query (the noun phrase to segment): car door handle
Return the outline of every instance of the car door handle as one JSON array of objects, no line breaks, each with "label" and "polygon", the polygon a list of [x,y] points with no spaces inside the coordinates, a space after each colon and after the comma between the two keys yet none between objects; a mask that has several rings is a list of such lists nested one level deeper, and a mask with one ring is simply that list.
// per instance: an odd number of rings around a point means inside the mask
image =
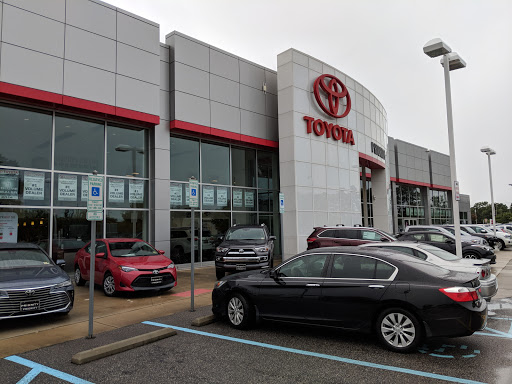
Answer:
[{"label": "car door handle", "polygon": [[367,287],[374,289],[380,289],[384,288],[384,285],[370,285]]},{"label": "car door handle", "polygon": [[316,284],[312,283],[310,284],[306,284],[306,287],[320,287],[320,284]]}]

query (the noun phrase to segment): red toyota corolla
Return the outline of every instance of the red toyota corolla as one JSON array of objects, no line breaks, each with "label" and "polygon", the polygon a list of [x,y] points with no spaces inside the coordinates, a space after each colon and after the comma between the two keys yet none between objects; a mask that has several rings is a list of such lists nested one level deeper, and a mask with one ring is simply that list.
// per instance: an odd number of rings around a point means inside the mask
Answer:
[{"label": "red toyota corolla", "polygon": [[[173,262],[164,255],[164,251],[158,251],[147,243],[139,239],[132,239],[113,238],[109,239],[97,239],[96,244],[95,273],[94,279],[96,284],[101,284],[106,296],[114,296],[117,291],[169,290],[177,284],[176,268]],[[75,268],[74,278],[76,285],[80,286],[90,279],[90,242],[76,253],[74,264]]]}]

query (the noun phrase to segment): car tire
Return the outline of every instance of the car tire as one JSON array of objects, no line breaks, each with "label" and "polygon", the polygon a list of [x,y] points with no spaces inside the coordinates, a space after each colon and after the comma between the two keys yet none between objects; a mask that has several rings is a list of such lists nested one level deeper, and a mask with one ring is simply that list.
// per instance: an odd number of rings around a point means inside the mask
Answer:
[{"label": "car tire", "polygon": [[505,248],[505,244],[503,240],[499,239],[501,240],[498,240],[495,244],[494,248],[499,251],[500,251]]},{"label": "car tire", "polygon": [[86,281],[82,276],[81,273],[80,269],[78,265],[76,265],[75,268],[74,277],[74,281],[76,286],[81,286],[85,285]]},{"label": "car tire", "polygon": [[115,288],[115,281],[113,275],[109,272],[107,272],[104,277],[103,282],[103,286],[102,284],[104,294],[109,297],[113,297],[116,293]]},{"label": "car tire", "polygon": [[219,280],[225,276],[225,271],[220,269],[216,269],[216,276],[217,280]]},{"label": "car tire", "polygon": [[254,308],[243,295],[236,293],[230,297],[227,303],[226,311],[228,320],[231,326],[237,329],[247,329],[251,327],[254,323],[255,319],[255,312]]},{"label": "car tire", "polygon": [[473,259],[479,259],[481,258],[480,255],[474,252],[470,252],[463,254],[462,258]]},{"label": "car tire", "polygon": [[387,348],[395,352],[405,353],[416,349],[423,336],[423,331],[420,324],[415,315],[404,309],[395,307],[384,310],[378,317],[376,324],[376,332],[382,344]]}]

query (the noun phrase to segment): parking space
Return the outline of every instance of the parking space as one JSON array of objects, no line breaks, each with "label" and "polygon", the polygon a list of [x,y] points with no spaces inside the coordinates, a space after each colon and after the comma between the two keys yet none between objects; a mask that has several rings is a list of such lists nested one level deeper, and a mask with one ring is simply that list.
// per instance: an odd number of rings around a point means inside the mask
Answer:
[{"label": "parking space", "polygon": [[[173,382],[188,383],[206,382],[213,383],[233,383],[243,381],[249,383],[276,382],[357,383],[397,382],[412,383],[452,382],[465,383],[509,383],[512,376],[512,359],[509,352],[512,345],[512,309],[502,308],[512,304],[511,300],[497,300],[488,324],[491,329],[469,337],[451,339],[443,338],[428,341],[415,353],[404,355],[385,351],[373,336],[334,330],[267,322],[247,331],[235,330],[223,321],[199,328],[189,326],[193,318],[211,313],[207,306],[193,313],[187,311],[150,322],[133,325],[102,334],[93,340],[77,340],[22,354],[14,358],[0,360],[0,370],[8,373],[7,382],[17,382],[26,376],[25,383],[105,383],[150,382],[155,383]],[[71,356],[77,352],[124,338],[158,329],[160,327],[172,327],[178,331],[177,336],[80,366],[71,363]],[[33,381],[29,372],[35,375]]]}]

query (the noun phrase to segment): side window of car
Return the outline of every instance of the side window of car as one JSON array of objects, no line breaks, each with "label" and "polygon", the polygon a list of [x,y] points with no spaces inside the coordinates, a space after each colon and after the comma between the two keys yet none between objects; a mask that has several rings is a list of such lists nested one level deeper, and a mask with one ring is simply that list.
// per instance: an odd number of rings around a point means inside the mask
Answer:
[{"label": "side window of car", "polygon": [[333,238],[337,237],[336,235],[336,231],[334,230],[326,230],[322,232],[318,235],[318,237],[325,238]]},{"label": "side window of car", "polygon": [[395,267],[387,263],[380,261],[376,260],[375,278],[378,279],[389,279],[392,275],[395,270]]},{"label": "side window of car", "polygon": [[376,260],[374,259],[361,256],[349,255],[334,255],[333,264],[331,271],[331,278],[364,279],[373,279],[375,275]]},{"label": "side window of car", "polygon": [[106,256],[107,254],[107,248],[105,243],[100,241],[96,243],[96,254],[101,253],[105,253]]},{"label": "side window of car", "polygon": [[421,259],[421,260],[425,260],[427,259],[427,255],[424,253],[420,251],[416,250],[414,250],[414,252],[415,256]]},{"label": "side window of car", "polygon": [[391,246],[392,247],[387,247],[384,249],[391,249],[400,252],[408,254],[412,256],[416,256],[414,253],[413,249],[407,247]]},{"label": "side window of car", "polygon": [[429,237],[430,241],[440,243],[444,243],[446,239],[446,238],[444,235],[436,233],[432,233],[428,235],[430,236]]},{"label": "side window of car", "polygon": [[309,255],[305,255],[286,264],[278,270],[278,277],[323,277],[323,272],[327,258],[328,254],[313,254]]},{"label": "side window of car", "polygon": [[362,238],[363,240],[380,241],[380,240],[382,236],[374,231],[368,230],[363,230],[362,233]]},{"label": "side window of car", "polygon": [[360,239],[360,234],[358,230],[354,229],[340,229],[338,230],[337,231],[337,236],[338,238],[351,239]]},{"label": "side window of car", "polygon": [[412,234],[412,239],[410,240],[417,241],[425,241],[425,234],[414,234],[413,236]]}]

